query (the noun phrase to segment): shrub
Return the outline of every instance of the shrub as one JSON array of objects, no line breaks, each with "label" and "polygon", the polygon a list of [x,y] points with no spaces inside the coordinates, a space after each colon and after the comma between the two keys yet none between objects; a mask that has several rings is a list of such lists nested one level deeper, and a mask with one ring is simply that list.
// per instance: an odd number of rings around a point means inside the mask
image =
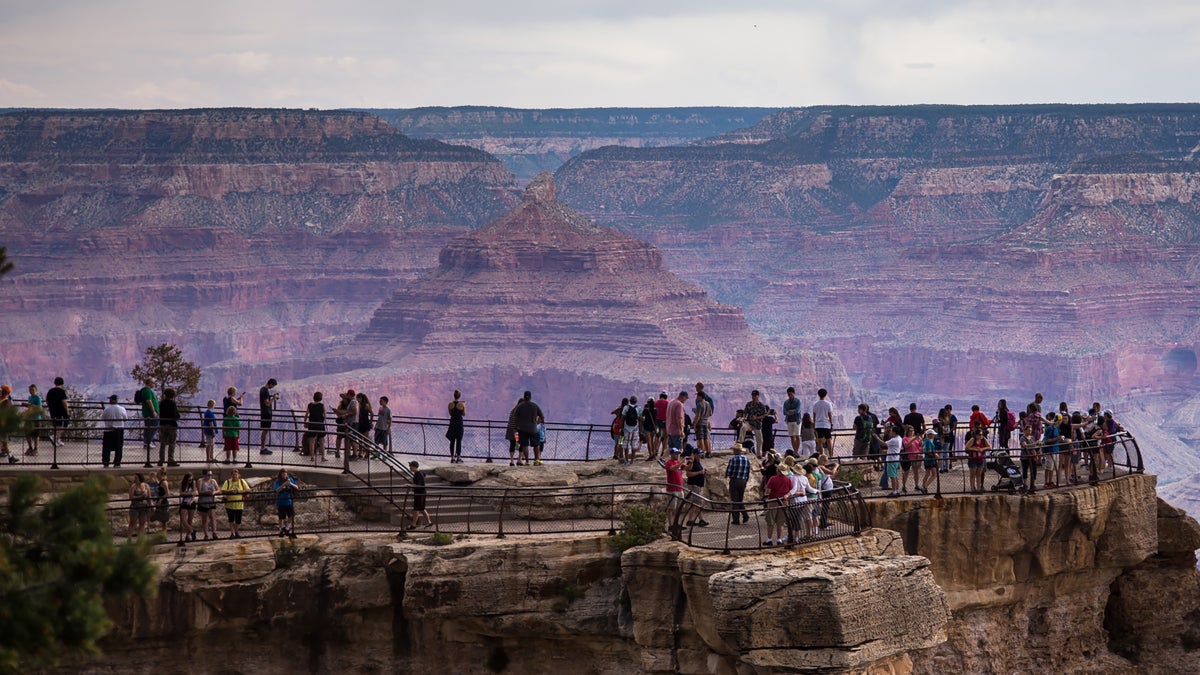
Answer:
[{"label": "shrub", "polygon": [[622,526],[619,533],[607,539],[609,545],[618,550],[623,551],[633,547],[647,544],[662,537],[666,524],[666,515],[662,513],[641,505],[636,505],[629,510],[622,520]]},{"label": "shrub", "polygon": [[437,546],[443,546],[452,543],[454,539],[453,536],[447,533],[439,532],[435,532],[430,539],[430,543]]},{"label": "shrub", "polygon": [[292,539],[282,539],[275,543],[273,550],[276,565],[276,569],[287,568],[291,566],[299,556],[301,552],[297,544]]}]

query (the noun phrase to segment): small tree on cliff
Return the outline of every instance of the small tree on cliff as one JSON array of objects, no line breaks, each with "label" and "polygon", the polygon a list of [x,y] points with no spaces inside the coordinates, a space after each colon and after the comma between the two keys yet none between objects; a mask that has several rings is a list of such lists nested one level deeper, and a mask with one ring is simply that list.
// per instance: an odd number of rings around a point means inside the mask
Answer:
[{"label": "small tree on cliff", "polygon": [[156,569],[146,557],[148,542],[144,537],[117,545],[113,540],[107,513],[108,495],[101,477],[91,477],[82,485],[59,493],[39,506],[43,484],[38,476],[22,475],[13,482],[4,504],[0,504],[0,627],[0,672],[27,672],[53,667],[64,653],[98,651],[96,642],[109,630],[110,622],[104,606],[104,599],[132,594],[146,596],[152,593]]},{"label": "small tree on cliff", "polygon": [[195,364],[184,359],[181,350],[175,345],[165,343],[146,348],[142,363],[135,365],[130,374],[138,382],[157,391],[160,397],[164,389],[171,387],[175,388],[180,399],[187,399],[199,392],[199,386],[201,371]]}]

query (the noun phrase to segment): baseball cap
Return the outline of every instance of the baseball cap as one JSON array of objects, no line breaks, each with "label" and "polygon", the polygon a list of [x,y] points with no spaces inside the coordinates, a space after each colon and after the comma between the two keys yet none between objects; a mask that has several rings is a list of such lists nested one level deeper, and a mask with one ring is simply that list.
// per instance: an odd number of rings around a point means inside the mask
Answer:
[{"label": "baseball cap", "polygon": [[670,450],[671,455],[672,454],[679,454],[681,449],[672,447]]}]

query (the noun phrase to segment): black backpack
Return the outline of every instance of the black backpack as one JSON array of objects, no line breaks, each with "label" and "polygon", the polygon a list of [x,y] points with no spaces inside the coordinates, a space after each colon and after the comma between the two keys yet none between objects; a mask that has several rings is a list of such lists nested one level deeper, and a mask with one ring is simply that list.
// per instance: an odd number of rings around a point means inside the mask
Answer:
[{"label": "black backpack", "polygon": [[624,414],[624,425],[631,427],[638,427],[639,415],[636,406],[632,405],[627,405]]}]

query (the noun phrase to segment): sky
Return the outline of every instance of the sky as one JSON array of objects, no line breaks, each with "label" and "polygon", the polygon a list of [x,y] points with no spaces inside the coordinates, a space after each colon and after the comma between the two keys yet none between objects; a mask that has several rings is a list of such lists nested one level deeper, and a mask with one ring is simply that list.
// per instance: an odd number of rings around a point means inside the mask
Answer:
[{"label": "sky", "polygon": [[491,105],[517,107],[685,106],[708,105],[783,107],[826,104],[1195,102],[1200,98],[1200,3],[1193,0],[968,1],[638,0],[335,0],[0,0],[0,107],[145,108],[225,107],[399,108],[432,105]]}]

